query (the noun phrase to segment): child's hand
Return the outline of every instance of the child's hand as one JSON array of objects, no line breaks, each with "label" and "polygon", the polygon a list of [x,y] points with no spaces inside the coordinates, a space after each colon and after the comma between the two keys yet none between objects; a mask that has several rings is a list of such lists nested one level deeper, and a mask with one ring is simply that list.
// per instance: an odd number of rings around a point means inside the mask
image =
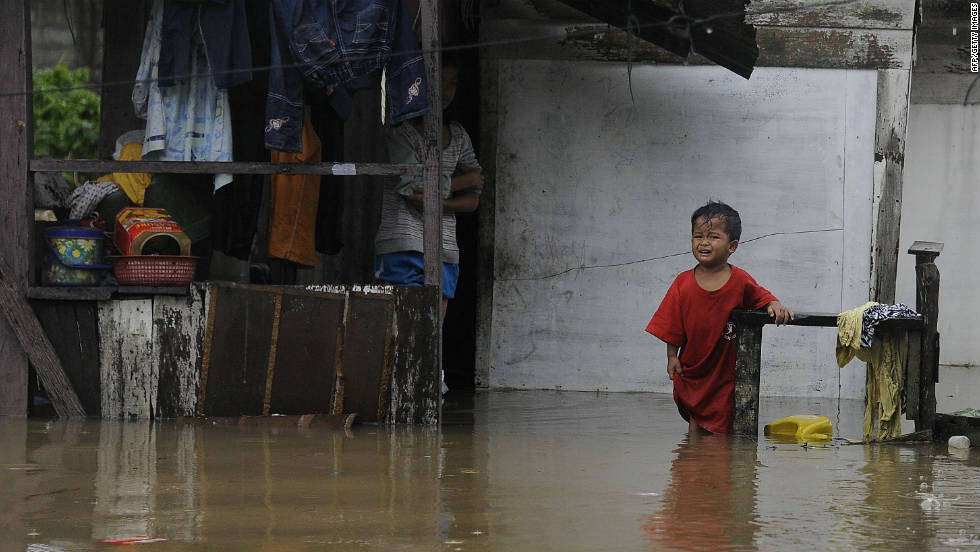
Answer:
[{"label": "child's hand", "polygon": [[421,187],[413,186],[411,195],[403,196],[407,202],[421,210],[424,206],[424,199],[423,190]]},{"label": "child's hand", "polygon": [[668,358],[667,368],[667,372],[670,379],[674,380],[675,376],[683,376],[682,366],[677,356],[673,356]]},{"label": "child's hand", "polygon": [[786,323],[795,318],[794,313],[777,301],[775,301],[768,304],[767,309],[768,314],[773,318],[777,327],[781,324],[785,325]]}]

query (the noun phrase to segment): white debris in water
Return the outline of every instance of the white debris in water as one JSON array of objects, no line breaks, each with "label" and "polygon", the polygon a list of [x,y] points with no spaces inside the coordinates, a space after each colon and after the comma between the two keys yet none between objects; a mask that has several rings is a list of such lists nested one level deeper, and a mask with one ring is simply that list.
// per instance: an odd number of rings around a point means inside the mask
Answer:
[{"label": "white debris in water", "polygon": [[922,500],[920,504],[923,510],[930,511],[939,510],[942,506],[941,500],[934,496],[929,496]]},{"label": "white debris in water", "polygon": [[969,449],[971,445],[969,438],[965,436],[961,435],[951,436],[948,441],[948,447],[951,449]]},{"label": "white debris in water", "polygon": [[923,491],[928,491],[929,486],[928,485],[928,484],[924,482],[920,484],[920,490]]}]

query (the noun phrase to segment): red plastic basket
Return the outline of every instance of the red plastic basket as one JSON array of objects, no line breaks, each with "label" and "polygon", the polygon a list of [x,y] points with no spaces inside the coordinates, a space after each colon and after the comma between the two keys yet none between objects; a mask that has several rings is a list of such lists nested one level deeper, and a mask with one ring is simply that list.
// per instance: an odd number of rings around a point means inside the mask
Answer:
[{"label": "red plastic basket", "polygon": [[148,255],[138,255],[136,256],[114,256],[114,272],[116,279],[120,285],[167,286],[175,286],[188,285],[193,279],[195,272],[198,257],[190,256]]}]

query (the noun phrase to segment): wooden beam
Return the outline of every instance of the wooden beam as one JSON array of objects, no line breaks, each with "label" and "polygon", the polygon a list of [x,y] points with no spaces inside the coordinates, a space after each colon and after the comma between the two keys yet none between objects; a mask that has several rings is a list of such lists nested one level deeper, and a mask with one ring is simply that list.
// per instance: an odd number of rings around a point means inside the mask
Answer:
[{"label": "wooden beam", "polygon": [[[25,0],[0,0],[0,82],[3,90],[15,94],[0,96],[0,206],[0,227],[5,232],[0,244],[0,258],[10,264],[4,268],[4,285],[12,304],[19,304],[29,283],[31,247],[30,232],[33,228],[33,189],[27,163],[33,153],[32,124],[32,87],[29,1]],[[26,416],[28,405],[28,360],[24,350],[18,343],[17,329],[0,320],[0,415]]]},{"label": "wooden beam", "polygon": [[937,329],[940,275],[937,266],[931,263],[916,264],[916,310],[922,313],[925,319],[925,328],[921,335],[921,358],[919,399],[919,416],[915,423],[916,430],[933,429],[935,422],[937,404],[935,388],[938,376],[939,354],[939,336]]},{"label": "wooden beam", "polygon": [[[788,322],[787,325],[797,326],[836,327],[838,314],[826,313],[799,312],[795,314],[795,319]],[[750,325],[761,326],[774,323],[772,318],[764,311],[734,310],[731,317],[738,325]],[[877,327],[885,331],[898,330],[921,330],[923,326],[923,316],[918,316],[911,318],[882,320]]]},{"label": "wooden beam", "polygon": [[422,46],[428,84],[428,101],[429,109],[424,118],[424,154],[422,176],[424,191],[423,221],[424,225],[423,245],[424,261],[424,280],[426,285],[441,286],[442,199],[440,177],[442,124],[441,101],[441,40],[439,30],[439,0],[421,0],[421,26]]},{"label": "wooden beam", "polygon": [[[84,417],[85,413],[80,401],[71,384],[52,345],[23,293],[17,290],[10,279],[4,262],[0,259],[0,306],[8,323],[19,343],[20,349],[24,351],[37,372],[39,378],[59,417]],[[22,390],[26,397],[26,388]],[[8,388],[5,382],[4,389]],[[26,410],[21,415],[26,414]]]},{"label": "wooden beam", "polygon": [[904,154],[908,114],[910,73],[906,70],[884,70],[878,72],[877,121],[875,141],[872,253],[871,300],[883,303],[894,303],[901,221]]},{"label": "wooden beam", "polygon": [[756,438],[758,434],[758,424],[761,360],[762,326],[747,324],[736,324],[737,344],[735,375],[734,404],[734,434]]},{"label": "wooden beam", "polygon": [[36,172],[69,172],[73,171],[91,173],[131,172],[138,173],[203,174],[281,174],[285,175],[304,174],[348,176],[359,175],[399,176],[404,175],[420,175],[422,171],[421,165],[409,164],[356,163],[331,162],[311,163],[222,162],[146,161],[74,160],[34,159],[30,162],[30,170]]}]

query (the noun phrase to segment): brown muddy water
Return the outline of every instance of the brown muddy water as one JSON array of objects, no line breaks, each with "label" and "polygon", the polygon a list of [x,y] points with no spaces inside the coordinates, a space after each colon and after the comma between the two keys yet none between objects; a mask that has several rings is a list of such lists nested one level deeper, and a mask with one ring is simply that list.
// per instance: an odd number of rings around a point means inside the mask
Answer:
[{"label": "brown muddy water", "polygon": [[[99,540],[146,536],[167,540],[137,545],[139,551],[492,550],[980,550],[980,447],[958,454],[941,445],[833,445],[820,447],[711,436],[689,442],[670,395],[527,392],[482,392],[447,402],[442,428],[356,426],[349,432],[181,426],[172,423],[78,422],[0,419],[0,552],[119,550]],[[859,440],[864,406],[860,401],[763,399],[760,422],[800,413],[824,414],[834,420],[838,436]]]}]

